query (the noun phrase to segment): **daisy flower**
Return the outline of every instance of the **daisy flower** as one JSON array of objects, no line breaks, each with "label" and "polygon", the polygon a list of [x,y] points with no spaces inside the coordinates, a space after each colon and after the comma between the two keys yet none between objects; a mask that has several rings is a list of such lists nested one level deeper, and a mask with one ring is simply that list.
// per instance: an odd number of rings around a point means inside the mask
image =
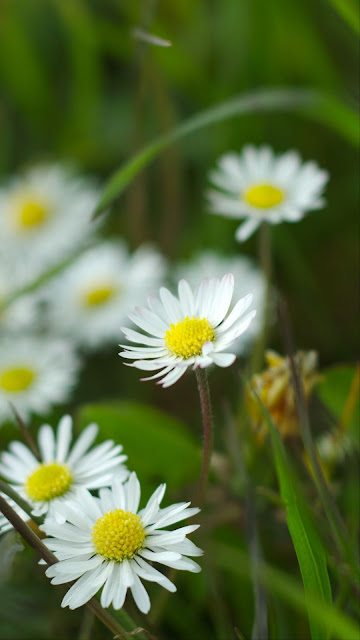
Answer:
[{"label": "daisy flower", "polygon": [[95,206],[99,198],[99,192],[90,181],[83,178],[75,177],[69,170],[57,165],[44,165],[29,169],[20,177],[14,179],[0,189],[0,227],[1,247],[0,251],[6,260],[11,259],[15,253],[18,257],[18,265],[24,277],[29,282],[37,277],[45,270],[62,261],[79,247],[83,246],[97,227],[91,220]]},{"label": "daisy flower", "polygon": [[67,341],[61,340],[46,339],[31,336],[18,338],[14,340],[7,339],[1,342],[0,351],[0,423],[13,417],[9,403],[12,403],[23,418],[28,417],[31,413],[44,414],[55,404],[60,404],[67,400],[76,381],[79,364],[72,347]]},{"label": "daisy flower", "polygon": [[[46,293],[49,305],[49,320],[56,330],[70,336],[82,346],[96,347],[105,342],[110,342],[118,336],[119,324],[124,322],[130,309],[144,297],[146,291],[155,291],[164,274],[164,261],[158,252],[149,247],[141,247],[130,256],[124,243],[107,242],[87,251],[55,281],[53,280]],[[66,308],[66,315],[62,312]]]},{"label": "daisy flower", "polygon": [[[175,273],[178,280],[182,276],[188,281],[191,287],[194,287],[198,282],[207,277],[214,277],[218,275],[222,276],[230,271],[234,276],[234,299],[237,300],[244,296],[248,291],[252,292],[254,309],[255,307],[257,312],[256,316],[246,332],[244,332],[234,344],[232,348],[236,355],[246,353],[254,340],[258,335],[261,330],[261,320],[264,310],[266,283],[262,273],[248,257],[242,256],[226,257],[218,254],[210,250],[206,250],[198,254],[189,262],[184,262],[180,264]],[[231,304],[229,310],[232,310],[233,306]]]},{"label": "daisy flower", "polygon": [[39,516],[46,514],[58,518],[56,510],[70,499],[75,497],[80,488],[94,489],[110,486],[114,472],[123,481],[129,474],[123,463],[128,457],[121,454],[122,445],[114,445],[113,441],[108,440],[88,451],[97,436],[98,428],[97,424],[90,424],[83,431],[72,447],[72,418],[68,415],[64,415],[59,422],[56,435],[50,425],[41,425],[38,434],[38,444],[41,458],[39,461],[27,446],[17,441],[10,442],[9,451],[0,454],[0,474],[8,480],[14,489],[34,507],[32,514]]},{"label": "daisy flower", "polygon": [[136,604],[144,614],[150,610],[150,598],[140,579],[158,583],[167,590],[175,592],[176,586],[153,566],[154,562],[180,570],[200,572],[199,565],[186,556],[200,556],[203,552],[185,537],[200,526],[195,524],[168,531],[163,528],[199,513],[199,508],[189,508],[190,502],[178,503],[160,510],[160,504],[165,492],[165,485],[161,485],[153,494],[145,507],[139,511],[140,487],[136,474],[132,473],[124,485],[115,475],[111,489],[102,489],[98,499],[84,489],[76,500],[62,504],[58,512],[68,521],[61,526],[53,519],[47,518],[41,529],[54,538],[45,539],[45,544],[54,552],[59,562],[46,569],[46,575],[51,578],[53,585],[76,581],[64,597],[62,606],[74,609],[83,605],[102,587],[101,606],[108,607],[112,604],[116,610],[123,606],[129,588]]},{"label": "daisy flower", "polygon": [[238,301],[229,315],[228,312],[234,291],[234,276],[230,272],[221,279],[217,278],[204,279],[194,294],[186,280],[180,280],[178,287],[178,298],[173,295],[164,286],[160,290],[160,300],[148,296],[148,307],[137,307],[128,317],[149,335],[144,335],[123,326],[122,330],[128,340],[141,346],[131,346],[121,345],[126,349],[118,355],[136,361],[128,366],[149,371],[161,370],[147,380],[162,377],[158,383],[165,387],[172,385],[183,375],[189,366],[205,368],[214,363],[222,367],[230,366],[236,358],[235,353],[228,353],[227,349],[240,337],[249,326],[256,313],[254,310],[243,318],[243,314],[252,302],[252,294],[248,295]]},{"label": "daisy flower", "polygon": [[264,222],[275,224],[285,221],[294,222],[303,218],[307,211],[323,208],[324,204],[322,193],[328,178],[328,173],[318,167],[315,162],[302,163],[298,152],[290,151],[277,157],[268,146],[259,147],[246,146],[241,154],[227,153],[219,159],[218,168],[210,173],[210,181],[217,189],[208,191],[210,211],[233,219],[244,218],[245,222],[236,230],[236,240],[244,241]]}]

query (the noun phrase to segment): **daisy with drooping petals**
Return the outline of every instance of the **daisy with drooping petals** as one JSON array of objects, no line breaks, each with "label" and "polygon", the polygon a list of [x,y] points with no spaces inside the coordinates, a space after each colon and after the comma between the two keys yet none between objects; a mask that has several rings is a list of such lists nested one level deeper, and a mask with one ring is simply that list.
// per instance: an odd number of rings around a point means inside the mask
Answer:
[{"label": "daisy with drooping petals", "polygon": [[175,383],[191,364],[195,368],[205,368],[214,363],[222,367],[230,366],[236,358],[235,353],[230,353],[226,350],[240,337],[250,324],[256,313],[254,310],[243,318],[241,317],[252,302],[251,293],[238,301],[228,316],[234,288],[234,276],[228,272],[222,279],[214,278],[203,280],[194,295],[186,280],[180,280],[178,287],[178,299],[162,286],[160,290],[160,300],[148,296],[148,308],[142,307],[136,308],[129,318],[150,335],[145,335],[124,327],[122,329],[127,339],[142,346],[133,346],[121,345],[126,349],[118,354],[135,362],[129,365],[146,371],[161,371],[147,379],[152,379],[162,377],[158,384],[167,387]]},{"label": "daisy with drooping petals", "polygon": [[123,242],[107,242],[88,250],[81,256],[56,280],[52,281],[45,294],[49,303],[49,321],[57,331],[72,337],[82,346],[96,347],[105,342],[109,342],[118,336],[119,325],[125,321],[127,314],[133,306],[143,299],[146,291],[151,292],[156,290],[164,273],[164,261],[160,254],[150,247],[141,247],[130,256]]},{"label": "daisy with drooping petals", "polygon": [[11,259],[14,254],[18,256],[18,267],[28,282],[35,278],[45,270],[50,268],[63,260],[88,240],[99,224],[92,222],[93,212],[99,198],[99,190],[87,179],[76,177],[69,169],[56,165],[44,165],[31,168],[0,189],[0,231],[1,243],[0,252],[6,260]]},{"label": "daisy with drooping petals", "polygon": [[244,241],[264,222],[275,224],[285,221],[294,222],[303,218],[307,211],[323,208],[324,204],[322,193],[328,178],[328,173],[318,167],[315,162],[302,162],[298,152],[292,151],[276,156],[270,147],[264,146],[257,149],[252,146],[246,146],[241,154],[227,153],[219,159],[218,168],[210,173],[210,181],[217,188],[207,192],[211,212],[235,219],[245,218],[245,222],[236,230],[236,240]]},{"label": "daisy with drooping petals", "polygon": [[10,482],[15,490],[34,507],[33,512],[37,516],[47,514],[57,518],[57,508],[75,496],[79,488],[95,489],[110,486],[114,472],[123,481],[129,474],[123,463],[128,458],[122,454],[122,445],[114,445],[113,441],[108,440],[88,451],[96,437],[99,427],[95,424],[90,424],[84,429],[74,445],[70,448],[72,437],[72,419],[68,414],[61,418],[56,435],[50,425],[41,425],[38,435],[38,444],[41,457],[40,462],[26,445],[17,441],[10,443],[8,452],[3,452],[0,457],[0,474]]},{"label": "daisy with drooping petals", "polygon": [[160,510],[160,504],[165,492],[165,485],[161,485],[153,494],[145,507],[139,511],[140,487],[136,474],[132,473],[124,485],[114,476],[112,489],[100,489],[100,498],[93,497],[88,491],[82,490],[77,499],[60,505],[59,512],[67,522],[61,526],[53,519],[47,518],[41,529],[53,537],[45,540],[46,545],[54,552],[59,562],[46,569],[46,575],[51,578],[53,585],[76,581],[64,597],[62,606],[74,609],[83,605],[102,587],[101,606],[108,607],[112,604],[115,609],[122,608],[129,588],[136,604],[144,614],[150,610],[150,599],[141,579],[156,582],[171,592],[177,591],[175,585],[153,566],[153,562],[180,570],[200,572],[199,565],[186,556],[200,556],[203,552],[185,537],[199,527],[195,524],[168,531],[163,528],[199,513],[199,508],[189,508],[190,503],[178,503]]},{"label": "daisy with drooping petals", "polygon": [[[253,300],[252,298],[253,305],[257,312],[255,317],[248,330],[241,335],[232,346],[232,349],[236,355],[246,353],[261,330],[261,321],[264,311],[266,283],[262,273],[248,257],[242,256],[225,257],[210,250],[206,250],[198,254],[189,262],[181,263],[177,269],[175,275],[179,277],[183,276],[189,283],[191,287],[195,286],[198,282],[207,277],[214,277],[218,274],[222,277],[225,273],[230,272],[234,275],[234,299],[238,300],[245,295],[248,291],[252,292]],[[228,311],[232,310],[233,305],[231,305]]]},{"label": "daisy with drooping petals", "polygon": [[12,403],[23,418],[28,417],[31,413],[44,414],[54,405],[62,403],[67,400],[75,383],[79,365],[72,346],[69,342],[62,340],[45,339],[30,336],[13,340],[8,339],[1,342],[0,355],[0,423],[13,416],[9,403]]}]

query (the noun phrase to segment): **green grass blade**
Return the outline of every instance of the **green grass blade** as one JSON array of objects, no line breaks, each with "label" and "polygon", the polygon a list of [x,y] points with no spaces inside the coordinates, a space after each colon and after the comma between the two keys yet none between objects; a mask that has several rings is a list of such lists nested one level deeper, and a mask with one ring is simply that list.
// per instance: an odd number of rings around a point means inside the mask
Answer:
[{"label": "green grass blade", "polygon": [[353,30],[356,34],[360,34],[359,7],[359,2],[356,0],[328,0],[333,6],[338,13],[343,19]]},{"label": "green grass blade", "polygon": [[[304,501],[295,475],[290,466],[286,451],[277,430],[265,408],[261,405],[262,410],[268,424],[274,451],[275,462],[280,488],[281,496],[285,504],[288,528],[292,539],[298,560],[308,603],[315,596],[320,603],[331,605],[332,599],[330,583],[328,574],[325,550],[313,523],[310,513]],[[313,615],[312,610],[308,609],[312,640],[323,640],[329,636],[329,630],[326,619],[321,623]]]},{"label": "green grass blade", "polygon": [[[269,592],[276,596],[295,610],[310,615],[319,628],[327,627],[337,640],[360,640],[360,630],[356,621],[326,602],[314,595],[310,598],[305,597],[303,589],[297,581],[280,570],[270,566],[266,563],[260,563],[257,568],[259,580]],[[250,563],[247,553],[238,547],[220,542],[215,542],[211,550],[215,562],[218,567],[239,575],[243,579],[250,579]],[[319,640],[324,640],[324,634]]]}]

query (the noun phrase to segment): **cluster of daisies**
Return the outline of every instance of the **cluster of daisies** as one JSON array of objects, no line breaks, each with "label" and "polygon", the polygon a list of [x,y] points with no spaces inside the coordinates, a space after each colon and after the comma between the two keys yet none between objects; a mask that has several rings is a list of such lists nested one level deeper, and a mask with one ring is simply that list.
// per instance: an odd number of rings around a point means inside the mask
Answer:
[{"label": "cluster of daisies", "polygon": [[[222,277],[229,272],[233,273],[235,283],[234,298],[239,299],[251,290],[257,316],[250,329],[237,340],[232,350],[237,355],[246,353],[260,329],[264,300],[264,277],[258,268],[245,256],[223,257],[212,251],[200,252],[190,261],[168,269],[165,260],[153,246],[142,246],[130,255],[123,240],[104,241],[99,238],[99,223],[93,221],[93,213],[100,196],[99,188],[91,179],[77,176],[72,170],[57,166],[44,166],[29,169],[0,189],[0,233],[2,240],[0,247],[0,424],[11,417],[11,403],[25,420],[33,413],[45,415],[54,404],[62,404],[68,400],[77,381],[84,352],[120,342],[120,325],[130,325],[128,315],[132,308],[143,304],[149,294],[155,293],[161,283],[167,281],[171,283],[184,277],[194,289],[203,278]],[[302,208],[309,205],[309,192],[306,200],[302,186],[307,175],[314,196],[324,172],[317,172],[312,164],[301,167],[297,154],[288,154],[276,163],[269,150],[260,150],[258,160],[258,170],[255,151],[244,150],[243,168],[238,158],[238,193],[233,202],[240,202],[246,197],[240,193],[246,181],[274,181],[283,191],[282,211],[300,207],[300,195],[297,201],[295,195],[301,188]],[[227,157],[219,162],[223,171],[210,177],[220,186],[235,184],[235,160]],[[247,214],[258,218],[268,213],[268,221],[275,221],[273,207],[262,202],[261,209],[247,210]],[[168,346],[164,349],[179,362],[179,356]],[[319,206],[320,200],[318,196],[313,205]],[[286,190],[286,181],[293,186]],[[224,173],[226,166],[229,171],[227,178]],[[202,309],[197,308],[196,313],[201,315]],[[314,174],[311,181],[311,167]]]},{"label": "cluster of daisies", "polygon": [[[60,420],[56,434],[50,425],[41,426],[38,433],[38,456],[20,441],[11,442],[8,450],[0,455],[0,475],[31,505],[34,516],[43,516],[44,522],[40,527],[48,537],[43,541],[59,561],[45,570],[53,585],[74,582],[63,599],[62,606],[68,606],[72,609],[82,606],[102,588],[101,603],[103,607],[122,608],[129,588],[138,607],[144,614],[150,610],[150,598],[141,580],[158,583],[170,592],[176,591],[175,585],[160,571],[154,567],[154,563],[192,572],[200,572],[200,566],[190,558],[202,555],[202,551],[186,537],[200,526],[193,524],[170,530],[165,528],[198,514],[199,508],[190,508],[190,502],[181,502],[164,508],[160,507],[166,488],[164,484],[159,486],[143,508],[139,509],[140,499],[140,485],[135,472],[130,473],[124,463],[128,457],[122,454],[122,447],[109,440],[93,446],[98,430],[96,423],[88,425],[72,446],[72,419],[67,414]],[[11,500],[7,500],[25,522],[30,517]],[[0,533],[11,529],[10,523],[0,514]]]},{"label": "cluster of daisies", "polygon": [[[210,251],[199,254],[189,263],[176,266],[171,276],[161,255],[152,247],[142,246],[130,256],[123,241],[101,241],[97,235],[99,224],[92,219],[100,192],[94,183],[58,166],[35,167],[0,190],[0,424],[10,416],[11,403],[23,418],[35,413],[45,416],[52,405],[64,403],[75,385],[83,351],[118,342],[121,328],[125,339],[119,354],[127,365],[151,373],[146,379],[154,379],[165,388],[179,380],[188,368],[229,367],[239,354],[245,354],[262,325],[265,291],[263,274],[244,256],[223,258]],[[151,601],[141,580],[155,582],[172,592],[177,588],[154,564],[195,572],[201,569],[191,558],[203,554],[186,536],[198,528],[197,523],[170,530],[165,529],[199,512],[186,501],[161,509],[166,485],[161,485],[140,510],[140,486],[136,474],[128,472],[121,446],[109,440],[93,447],[98,426],[88,425],[72,446],[72,418],[63,416],[56,432],[47,424],[39,427],[37,452],[18,442],[11,442],[9,450],[0,454],[0,474],[31,506],[33,516],[42,517],[46,544],[59,561],[45,570],[53,584],[73,582],[61,605],[79,608],[101,589],[101,605],[122,608],[129,588],[140,611],[148,613]],[[242,242],[261,224],[300,220],[308,210],[320,208],[327,174],[311,162],[303,164],[295,151],[276,157],[269,148],[246,147],[241,155],[225,154],[209,177],[215,188],[208,193],[211,211],[231,218],[246,218],[235,237]],[[172,278],[178,280],[177,296],[159,284]],[[11,500],[6,498],[24,521],[30,517]],[[12,527],[1,515],[0,533]]]}]

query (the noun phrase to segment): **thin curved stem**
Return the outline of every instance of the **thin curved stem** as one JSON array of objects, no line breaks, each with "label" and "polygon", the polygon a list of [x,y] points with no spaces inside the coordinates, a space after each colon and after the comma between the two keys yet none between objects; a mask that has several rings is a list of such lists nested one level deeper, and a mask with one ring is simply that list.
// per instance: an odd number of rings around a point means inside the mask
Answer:
[{"label": "thin curved stem", "polygon": [[200,369],[196,369],[196,375],[200,399],[203,427],[203,453],[202,466],[199,487],[199,493],[198,502],[202,504],[205,497],[208,480],[211,454],[212,450],[213,432],[212,409],[211,404],[210,393],[206,370],[198,368]]},{"label": "thin curved stem", "polygon": [[269,333],[269,326],[271,318],[271,302],[272,280],[272,263],[271,240],[271,229],[269,223],[263,222],[260,227],[259,232],[259,260],[261,268],[265,281],[264,305],[261,330],[258,340],[254,347],[252,361],[252,371],[255,372],[262,368],[264,355],[264,350],[266,349]]}]

